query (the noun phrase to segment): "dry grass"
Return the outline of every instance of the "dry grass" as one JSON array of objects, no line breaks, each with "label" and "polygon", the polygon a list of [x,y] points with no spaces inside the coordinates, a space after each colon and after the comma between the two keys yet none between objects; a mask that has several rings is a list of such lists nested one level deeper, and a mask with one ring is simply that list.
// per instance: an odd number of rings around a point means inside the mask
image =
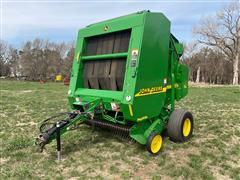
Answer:
[{"label": "dry grass", "polygon": [[62,151],[63,159],[60,164],[56,162],[55,143],[48,145],[46,151],[41,154],[37,153],[34,144],[34,138],[38,133],[38,123],[56,112],[69,110],[67,99],[67,88],[59,83],[51,83],[43,84],[26,82],[0,81],[1,85],[1,130],[0,134],[1,140],[1,168],[0,179],[89,179],[93,178],[98,179],[191,179],[240,179],[240,105],[240,88],[231,86],[213,87],[204,86],[204,88],[196,87],[191,87],[189,94],[185,99],[177,103],[177,106],[191,110],[195,119],[195,127],[194,136],[191,141],[183,144],[175,144],[165,137],[163,149],[158,156],[153,156],[148,153],[143,146],[114,137],[110,133],[95,131],[86,126],[76,130],[71,131],[62,138]]}]

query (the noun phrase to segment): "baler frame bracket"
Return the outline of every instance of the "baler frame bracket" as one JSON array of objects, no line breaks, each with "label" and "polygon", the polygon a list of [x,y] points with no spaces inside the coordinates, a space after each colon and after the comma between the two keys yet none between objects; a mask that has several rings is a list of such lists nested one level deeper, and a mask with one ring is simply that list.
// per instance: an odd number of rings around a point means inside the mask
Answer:
[{"label": "baler frame bracket", "polygon": [[164,127],[165,121],[157,117],[153,119],[155,120],[150,120],[150,119],[137,124],[133,126],[130,130],[130,137],[132,138],[141,144],[145,145],[147,141],[149,136],[150,136],[152,132],[156,131],[157,132],[162,132],[162,131]]}]

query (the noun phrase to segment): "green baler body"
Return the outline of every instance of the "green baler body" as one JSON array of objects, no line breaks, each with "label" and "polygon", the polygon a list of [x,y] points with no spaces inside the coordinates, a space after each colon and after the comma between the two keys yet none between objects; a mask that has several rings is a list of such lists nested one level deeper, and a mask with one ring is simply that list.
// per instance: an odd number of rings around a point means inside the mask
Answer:
[{"label": "green baler body", "polygon": [[[117,124],[128,124],[130,121],[133,125],[130,132],[130,136],[142,144],[145,144],[149,134],[153,131],[162,131],[165,124],[168,121],[169,115],[174,109],[174,101],[182,98],[187,94],[188,86],[188,70],[186,66],[179,64],[179,58],[182,54],[183,50],[182,46],[174,36],[170,32],[170,21],[161,13],[152,13],[147,11],[140,12],[90,25],[80,30],[78,34],[68,94],[69,103],[73,109],[81,109],[84,111],[85,106],[89,106],[97,101],[101,101],[107,116],[101,116],[100,119],[104,121],[110,121]],[[111,69],[115,64],[115,70],[121,69],[120,74],[122,74],[122,80],[110,73]],[[116,36],[125,36],[125,46],[122,50],[119,48],[115,51],[117,45],[122,44]],[[92,75],[89,75],[89,71],[95,71],[104,77],[97,79],[91,79]],[[115,88],[111,89],[109,84],[105,86],[109,88],[102,88],[104,83],[113,84]],[[117,110],[112,107],[112,102],[120,106]],[[119,80],[116,84],[123,83],[119,89],[114,83]],[[99,44],[95,46],[96,50],[93,50],[95,41]],[[93,65],[96,69],[88,68]],[[94,44],[90,47],[91,40]],[[121,114],[121,118],[117,116],[117,114]],[[104,48],[99,50],[100,45]],[[106,41],[104,46],[104,36]],[[120,41],[124,41],[124,38],[120,39]],[[96,87],[96,82],[100,83]],[[103,78],[105,81],[100,82]],[[129,35],[121,35],[127,33]],[[104,72],[100,73],[101,69]],[[101,39],[100,41],[95,39]]]}]

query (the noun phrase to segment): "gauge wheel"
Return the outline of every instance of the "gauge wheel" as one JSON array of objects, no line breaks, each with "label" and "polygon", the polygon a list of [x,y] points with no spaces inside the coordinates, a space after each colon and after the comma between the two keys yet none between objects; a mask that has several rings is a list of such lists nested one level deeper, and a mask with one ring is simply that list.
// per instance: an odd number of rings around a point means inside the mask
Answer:
[{"label": "gauge wheel", "polygon": [[154,131],[149,137],[146,144],[147,150],[152,154],[158,154],[161,149],[163,140],[161,135],[158,132]]}]

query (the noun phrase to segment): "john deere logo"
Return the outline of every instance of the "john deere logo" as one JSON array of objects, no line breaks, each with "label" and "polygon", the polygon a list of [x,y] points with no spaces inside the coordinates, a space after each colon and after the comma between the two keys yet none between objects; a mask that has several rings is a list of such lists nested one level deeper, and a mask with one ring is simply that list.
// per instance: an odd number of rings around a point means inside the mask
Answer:
[{"label": "john deere logo", "polygon": [[167,89],[168,88],[160,86],[158,87],[144,88],[140,89],[140,90],[136,95],[135,93],[135,97],[143,96],[148,95],[163,93],[165,93]]},{"label": "john deere logo", "polygon": [[103,30],[106,31],[108,31],[108,26],[105,26]]}]

